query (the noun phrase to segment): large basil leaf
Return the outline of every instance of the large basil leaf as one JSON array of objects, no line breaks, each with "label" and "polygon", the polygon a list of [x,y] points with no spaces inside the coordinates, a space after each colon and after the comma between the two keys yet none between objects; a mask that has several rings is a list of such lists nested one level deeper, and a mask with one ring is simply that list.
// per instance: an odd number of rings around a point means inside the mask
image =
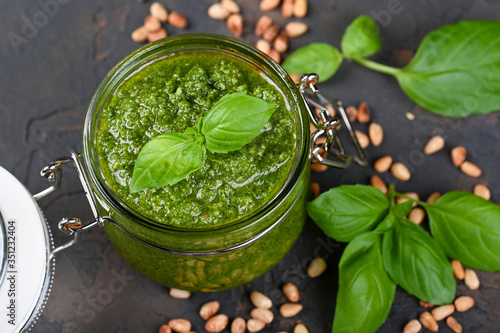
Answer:
[{"label": "large basil leaf", "polygon": [[244,93],[234,93],[223,97],[208,111],[203,119],[201,127],[201,132],[205,137],[205,145],[208,150],[213,153],[224,153],[241,149],[245,145],[249,143],[254,138],[259,135],[261,130],[271,117],[276,108],[275,106],[259,98],[247,95]]},{"label": "large basil leaf", "polygon": [[383,265],[381,251],[381,235],[366,233],[356,237],[347,247],[342,256],[339,266],[339,287],[332,333],[354,332],[359,333],[369,333],[376,332],[386,319],[389,313],[394,298],[396,285],[391,280],[385,271]]},{"label": "large basil leaf", "polygon": [[129,187],[131,193],[137,192],[147,187],[157,188],[173,184],[187,177],[188,175],[204,166],[206,150],[203,144],[203,137],[194,128],[189,128],[183,133],[170,133],[161,135],[148,142],[141,150],[138,156],[135,164],[131,181]]},{"label": "large basil leaf", "polygon": [[449,257],[459,260],[466,266],[476,269],[491,271],[500,271],[500,206],[473,194],[465,192],[454,191],[445,194],[437,201],[431,205],[424,205],[428,215],[432,234],[441,247]]},{"label": "large basil leaf", "polygon": [[445,26],[430,33],[425,37],[411,63],[401,70],[394,74],[405,93],[418,104],[436,113],[447,116],[463,117],[473,114],[481,114],[500,109],[500,21],[465,21]]},{"label": "large basil leaf", "polygon": [[282,66],[288,73],[292,73],[300,75],[304,73],[316,73],[319,77],[319,82],[325,81],[335,74],[343,60],[341,53],[334,47],[325,43],[312,43],[307,46],[298,49],[288,56],[282,64]]},{"label": "large basil leaf", "polygon": [[324,232],[328,236],[338,241],[347,242],[359,235],[374,228],[378,223],[382,221],[387,214],[389,207],[389,202],[386,196],[376,188],[364,185],[344,185],[339,187],[333,188],[328,191],[323,193],[312,202],[307,203],[306,207],[309,215]]},{"label": "large basil leaf", "polygon": [[362,58],[370,56],[379,51],[381,47],[381,42],[376,23],[374,19],[365,15],[361,15],[352,22],[347,28],[342,38],[341,47],[343,55],[347,58]]},{"label": "large basil leaf", "polygon": [[456,285],[451,266],[446,257],[443,251],[429,234],[416,224],[405,219],[396,217],[395,227],[384,234],[382,251],[384,266],[393,281],[399,285],[409,293],[424,301],[436,304],[450,304],[455,297]]}]

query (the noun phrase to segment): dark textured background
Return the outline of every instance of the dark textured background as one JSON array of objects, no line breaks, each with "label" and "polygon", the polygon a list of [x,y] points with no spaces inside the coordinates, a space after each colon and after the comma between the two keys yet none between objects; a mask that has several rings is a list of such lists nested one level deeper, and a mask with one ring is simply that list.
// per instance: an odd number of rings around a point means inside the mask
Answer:
[{"label": "dark textured background", "polygon": [[[0,6],[0,164],[15,175],[34,193],[47,185],[38,175],[40,169],[56,157],[66,155],[71,148],[80,149],[82,125],[88,103],[95,88],[113,65],[140,45],[130,41],[130,32],[141,24],[148,11],[148,3],[142,4],[134,0],[82,1],[64,0],[55,14],[16,50],[6,37],[9,31],[22,36],[25,19],[33,21],[41,10],[39,2],[26,0],[1,1]],[[222,303],[221,311],[232,317],[239,315],[247,317],[250,309],[248,290],[258,289],[270,294],[277,303],[284,301],[279,289],[283,281],[294,279],[298,282],[305,310],[297,317],[313,332],[330,332],[337,290],[337,266],[343,246],[332,243],[310,221],[293,250],[276,268],[248,285],[219,293],[193,295],[190,300],[175,300],[168,296],[167,289],[135,272],[113,249],[102,230],[92,230],[84,235],[81,244],[57,256],[56,275],[50,300],[33,332],[156,332],[159,326],[172,318],[183,317],[193,321],[195,331],[203,331],[198,309],[205,301],[217,299]],[[500,200],[498,163],[500,159],[499,113],[462,119],[443,118],[421,109],[405,96],[391,77],[345,62],[335,77],[319,86],[326,95],[340,97],[347,106],[365,101],[371,106],[374,120],[383,125],[386,134],[382,147],[366,149],[370,162],[381,156],[388,154],[411,165],[413,176],[410,182],[396,184],[399,191],[416,191],[424,198],[434,191],[462,190],[471,191],[475,183],[485,183],[491,188],[494,202]],[[374,60],[393,66],[404,65],[396,49],[415,50],[426,33],[442,25],[463,20],[500,18],[500,0],[469,1],[399,0],[399,13],[388,15],[379,26],[384,47]],[[310,0],[310,10],[305,20],[311,28],[307,34],[290,42],[292,50],[311,42],[328,42],[338,47],[345,27],[360,14],[377,15],[388,10],[388,1],[356,0]],[[482,288],[472,293],[459,283],[458,294],[472,295],[478,303],[472,311],[454,315],[463,325],[466,332],[500,332],[500,273],[479,273]],[[74,171],[70,169],[60,190],[39,203],[54,227],[62,216],[90,217],[89,208]],[[161,0],[169,10],[177,10],[186,15],[189,21],[187,32],[208,32],[228,35],[225,22],[210,20],[206,14],[208,6],[215,1]],[[416,318],[423,310],[415,299],[399,289],[392,310],[380,332],[399,332],[408,320]],[[325,190],[338,184],[365,183],[374,172],[370,167],[364,169],[355,166],[346,171],[334,170],[312,176]],[[448,150],[457,145],[463,145],[469,150],[469,159],[483,168],[484,176],[476,180],[463,175],[450,162]],[[303,266],[316,250],[328,256],[328,271],[316,280],[304,278]],[[258,1],[238,1],[242,6],[245,23],[243,40],[254,43],[256,39],[252,32],[257,19],[261,14],[257,8]],[[446,149],[434,155],[422,157],[421,151],[427,139],[438,133],[447,139]],[[291,331],[296,319],[276,320],[265,332]],[[58,245],[67,239],[56,230],[54,237]],[[114,276],[124,274],[130,279],[120,284]],[[405,116],[405,112],[413,112],[417,118],[410,122]],[[172,35],[184,32],[168,26],[167,31]],[[280,22],[284,22],[277,11],[270,14]],[[451,332],[442,323],[440,331]],[[366,130],[366,126],[357,124],[357,128]]]}]

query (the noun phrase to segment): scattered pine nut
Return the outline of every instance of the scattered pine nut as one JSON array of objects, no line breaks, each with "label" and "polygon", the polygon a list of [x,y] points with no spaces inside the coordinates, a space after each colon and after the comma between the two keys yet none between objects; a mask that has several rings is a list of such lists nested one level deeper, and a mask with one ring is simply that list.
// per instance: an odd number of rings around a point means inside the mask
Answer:
[{"label": "scattered pine nut", "polygon": [[451,262],[452,270],[453,268],[453,273],[456,278],[460,280],[464,280],[465,276],[465,271],[463,266],[460,261],[456,260],[452,260]]},{"label": "scattered pine nut", "polygon": [[374,168],[377,172],[382,173],[388,171],[391,165],[393,160],[391,156],[385,156],[380,158],[374,162]]},{"label": "scattered pine nut", "polygon": [[439,151],[443,148],[444,148],[445,142],[444,138],[440,136],[433,136],[427,143],[424,148],[424,152],[426,155],[430,155],[435,153]]},{"label": "scattered pine nut", "polygon": [[421,300],[420,299],[419,303],[421,307],[426,308],[433,308],[435,305],[434,304],[429,302],[425,302]]},{"label": "scattered pine nut", "polygon": [[235,1],[231,0],[221,0],[221,5],[225,8],[231,13],[238,13],[240,12],[240,8],[238,4]]},{"label": "scattered pine nut", "polygon": [[294,73],[290,73],[289,75],[292,79],[295,84],[299,84],[300,80],[300,76],[299,75]]},{"label": "scattered pine nut", "polygon": [[172,329],[166,324],[165,324],[161,326],[158,332],[159,333],[172,333]]},{"label": "scattered pine nut", "polygon": [[220,314],[210,318],[206,323],[205,326],[205,330],[211,333],[217,333],[222,331],[227,327],[228,323],[228,317],[224,314]]},{"label": "scattered pine nut", "polygon": [[307,24],[300,22],[290,22],[286,24],[285,28],[284,28],[287,35],[291,38],[299,37],[307,32],[308,28]]},{"label": "scattered pine nut", "polygon": [[407,323],[403,330],[403,333],[416,333],[420,332],[422,328],[422,324],[416,319],[414,319]]},{"label": "scattered pine nut", "polygon": [[380,190],[383,194],[387,194],[388,190],[387,186],[382,179],[378,176],[375,175],[370,178],[370,185]]},{"label": "scattered pine nut", "polygon": [[315,172],[323,172],[327,170],[328,170],[328,166],[324,164],[317,162],[319,163],[311,163],[310,166],[311,170]]},{"label": "scattered pine nut", "polygon": [[278,7],[281,1],[282,0],[261,0],[260,4],[259,5],[260,10],[265,11],[270,11]]},{"label": "scattered pine nut", "polygon": [[150,9],[151,16],[152,16],[156,19],[161,22],[167,22],[168,18],[168,12],[164,6],[160,3],[159,2],[155,2],[151,4]]},{"label": "scattered pine nut", "polygon": [[479,167],[472,163],[467,161],[466,161],[461,164],[460,168],[463,173],[471,177],[476,178],[480,177],[482,175],[482,171]]},{"label": "scattered pine nut", "polygon": [[447,305],[439,306],[432,310],[432,314],[436,320],[436,321],[440,321],[444,319],[449,316],[455,312],[455,307],[453,304],[449,304]]},{"label": "scattered pine nut", "polygon": [[357,118],[360,123],[367,123],[370,119],[370,110],[368,105],[364,102],[361,102],[358,108],[358,114]]},{"label": "scattered pine nut", "polygon": [[435,332],[437,332],[439,328],[439,326],[436,320],[432,315],[432,314],[428,312],[423,312],[420,317],[420,321],[424,327],[430,331]]},{"label": "scattered pine nut", "polygon": [[320,187],[319,183],[315,182],[312,182],[311,185],[311,200],[313,200],[317,198],[319,196],[320,192]]},{"label": "scattered pine nut", "polygon": [[476,195],[481,197],[486,200],[490,200],[491,196],[491,193],[487,186],[481,184],[477,184],[474,188],[473,193]]},{"label": "scattered pine nut", "polygon": [[178,289],[174,288],[171,288],[169,292],[170,296],[177,299],[187,299],[190,297],[191,293],[188,291]]},{"label": "scattered pine nut", "polygon": [[459,146],[454,148],[453,148],[451,152],[451,158],[454,165],[454,166],[459,167],[460,167],[465,160],[467,155],[467,152],[465,148],[461,146]]},{"label": "scattered pine nut", "polygon": [[355,130],[355,134],[361,148],[365,149],[369,145],[370,141],[367,135],[364,133],[360,131]]},{"label": "scattered pine nut", "polygon": [[464,281],[466,286],[471,290],[477,290],[480,286],[480,282],[478,277],[475,271],[471,269],[465,269],[465,274]]},{"label": "scattered pine nut", "polygon": [[327,265],[324,259],[319,257],[314,259],[313,259],[309,265],[308,270],[307,268],[307,273],[309,277],[314,278],[320,276],[326,269]]},{"label": "scattered pine nut", "polygon": [[287,18],[289,18],[293,16],[294,2],[294,0],[283,0],[283,2],[281,8],[281,13],[282,17]]},{"label": "scattered pine nut", "polygon": [[149,32],[155,32],[161,29],[161,23],[157,19],[150,15],[144,19],[144,25],[145,29]]},{"label": "scattered pine nut", "polygon": [[135,42],[141,43],[146,41],[148,36],[148,30],[143,26],[142,26],[138,28],[131,33],[131,39]]},{"label": "scattered pine nut", "polygon": [[407,119],[409,119],[411,121],[415,119],[415,115],[413,113],[407,112],[406,115]]},{"label": "scattered pine nut", "polygon": [[227,26],[230,32],[236,37],[241,37],[243,29],[243,19],[241,15],[239,14],[232,14],[228,17],[227,22]]},{"label": "scattered pine nut", "polygon": [[281,62],[281,57],[280,53],[276,50],[272,48],[268,55],[270,57],[277,63],[280,64]]},{"label": "scattered pine nut", "polygon": [[358,112],[357,108],[353,106],[348,106],[345,111],[346,111],[346,113],[350,122],[352,122],[356,121]]},{"label": "scattered pine nut", "polygon": [[273,321],[274,317],[273,313],[270,310],[262,308],[255,308],[251,311],[250,315],[252,318],[261,320],[262,321],[267,324],[269,324]]},{"label": "scattered pine nut", "polygon": [[170,326],[174,332],[189,332],[191,329],[191,322],[185,319],[173,319],[169,321],[168,326]]},{"label": "scattered pine nut", "polygon": [[454,303],[457,312],[464,312],[468,310],[474,306],[475,302],[473,298],[469,296],[461,296],[457,298]]},{"label": "scattered pine nut", "polygon": [[427,204],[431,204],[437,201],[441,196],[442,195],[438,192],[435,192],[431,194],[426,201]]},{"label": "scattered pine nut", "polygon": [[456,333],[461,333],[463,332],[463,328],[462,327],[455,318],[450,316],[450,317],[447,318],[446,323],[451,330]]},{"label": "scattered pine nut", "polygon": [[220,303],[217,301],[212,301],[207,303],[202,306],[199,312],[200,316],[205,320],[207,320],[214,316],[218,311],[220,307]]},{"label": "scattered pine nut", "polygon": [[256,24],[255,33],[258,36],[262,36],[265,31],[270,27],[272,23],[272,19],[269,16],[265,15],[260,17]]},{"label": "scattered pine nut", "polygon": [[391,172],[393,176],[400,180],[404,181],[408,181],[411,177],[411,175],[409,169],[403,164],[399,162],[395,162],[391,167]]},{"label": "scattered pine nut", "polygon": [[181,14],[175,11],[172,11],[168,17],[168,23],[177,28],[182,29],[186,28],[188,24],[188,23],[185,17]]},{"label": "scattered pine nut", "polygon": [[295,326],[294,329],[293,333],[309,333],[308,329],[302,324],[299,324]]},{"label": "scattered pine nut", "polygon": [[247,327],[248,331],[252,333],[261,331],[265,326],[266,325],[262,320],[256,319],[249,319],[247,323]]},{"label": "scattered pine nut", "polygon": [[288,43],[288,38],[286,34],[282,33],[281,32],[278,36],[274,41],[274,47],[278,52],[283,53],[287,51],[289,42]]},{"label": "scattered pine nut", "polygon": [[224,20],[228,18],[230,14],[231,14],[229,10],[221,4],[220,3],[216,3],[209,7],[208,12],[208,16],[213,19],[220,20]]},{"label": "scattered pine nut", "polygon": [[255,307],[267,309],[270,309],[272,306],[272,300],[262,293],[257,291],[252,291],[250,294],[250,298]]},{"label": "scattered pine nut", "polygon": [[295,0],[295,2],[293,6],[293,15],[299,18],[302,18],[306,16],[308,7],[307,0]]},{"label": "scattered pine nut", "polygon": [[[419,201],[420,199],[418,193],[414,192],[405,192],[407,193],[402,193],[406,196],[414,200],[415,200],[413,203],[413,207],[414,207],[418,204],[415,201]],[[409,201],[409,199],[404,197],[397,197],[396,199],[396,203],[399,204]]]},{"label": "scattered pine nut", "polygon": [[263,52],[263,53],[268,54],[271,50],[272,46],[271,45],[268,41],[263,39],[259,39],[256,44],[256,48]]},{"label": "scattered pine nut", "polygon": [[266,40],[270,42],[274,41],[274,40],[278,35],[280,31],[280,30],[279,26],[276,24],[271,24],[263,33],[262,37]]},{"label": "scattered pine nut", "polygon": [[246,323],[244,319],[240,317],[238,317],[234,319],[231,325],[231,333],[245,333],[246,329]]},{"label": "scattered pine nut", "polygon": [[291,302],[298,302],[300,298],[300,295],[298,289],[296,285],[292,283],[287,283],[283,285],[283,292],[288,300]]},{"label": "scattered pine nut", "polygon": [[153,42],[167,37],[168,34],[167,33],[166,29],[162,28],[161,28],[157,31],[153,32],[149,32],[147,38],[149,42]]},{"label": "scattered pine nut", "polygon": [[285,318],[287,318],[292,317],[296,315],[301,311],[302,311],[303,307],[301,304],[295,303],[284,303],[280,308],[280,314]]},{"label": "scattered pine nut", "polygon": [[374,122],[369,125],[369,135],[371,142],[374,146],[378,146],[382,143],[384,134],[382,126],[377,123]]},{"label": "scattered pine nut", "polygon": [[419,225],[423,222],[424,219],[426,214],[424,209],[420,207],[414,207],[410,212],[407,219]]}]

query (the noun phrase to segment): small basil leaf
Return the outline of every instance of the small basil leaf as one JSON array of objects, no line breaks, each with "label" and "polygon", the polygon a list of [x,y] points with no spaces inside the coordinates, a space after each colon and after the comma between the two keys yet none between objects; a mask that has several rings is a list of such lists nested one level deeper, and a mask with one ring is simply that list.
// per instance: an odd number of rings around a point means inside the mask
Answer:
[{"label": "small basil leaf", "polygon": [[432,233],[437,242],[448,256],[461,262],[464,266],[487,271],[500,271],[500,206],[473,194],[464,192],[454,191],[445,194],[437,201],[431,205],[424,206],[427,212]]},{"label": "small basil leaf", "polygon": [[341,258],[339,266],[339,285],[332,333],[354,332],[359,333],[374,333],[384,322],[388,315],[394,299],[396,285],[391,280],[385,271],[383,265],[381,251],[381,236],[371,233],[365,233],[356,237],[346,248]]},{"label": "small basil leaf", "polygon": [[455,297],[456,285],[452,269],[444,253],[433,238],[425,231],[420,227],[414,223],[401,218],[396,217],[395,227],[384,234],[382,250],[383,255],[384,267],[394,282],[398,284],[409,293],[424,301],[438,305],[451,303]]},{"label": "small basil leaf", "polygon": [[372,55],[380,50],[381,46],[381,42],[380,37],[376,23],[374,19],[365,15],[361,15],[352,22],[347,28],[342,38],[341,47],[343,55],[347,58],[364,58]]},{"label": "small basil leaf", "polygon": [[408,201],[398,204],[392,206],[391,209],[395,216],[402,218],[407,217],[413,207],[413,201],[409,200]]},{"label": "small basil leaf", "polygon": [[140,191],[147,187],[156,188],[174,184],[183,179],[196,170],[200,169],[204,166],[206,150],[203,144],[203,136],[194,129],[189,128],[183,133],[170,133],[161,135],[153,139],[144,145],[139,154],[135,164],[131,181],[129,187],[131,193]]},{"label": "small basil leaf", "polygon": [[334,47],[325,43],[312,43],[307,46],[298,49],[288,56],[281,66],[290,74],[316,73],[319,77],[319,83],[327,80],[335,74],[343,60],[342,54]]},{"label": "small basil leaf", "polygon": [[377,226],[373,232],[379,234],[383,234],[393,229],[395,225],[396,221],[396,218],[394,214],[388,214],[382,222]]},{"label": "small basil leaf", "polygon": [[483,114],[500,109],[500,64],[500,21],[465,21],[445,26],[429,33],[424,39],[411,63],[402,70],[396,73],[396,77],[401,87],[410,98],[420,105],[432,111],[441,115],[457,117],[463,117],[474,114]]},{"label": "small basil leaf", "polygon": [[364,185],[344,185],[339,187],[333,188],[328,191],[323,193],[312,202],[307,203],[306,207],[309,215],[323,231],[328,236],[338,241],[347,242],[359,235],[374,228],[380,222],[384,219],[389,209],[389,202],[386,196],[379,190],[373,187]]},{"label": "small basil leaf", "polygon": [[276,108],[275,106],[259,98],[247,95],[244,93],[234,93],[223,97],[208,111],[203,119],[201,127],[201,132],[205,137],[205,145],[208,150],[213,153],[224,153],[241,149],[245,145],[260,134],[261,130],[271,117]]}]

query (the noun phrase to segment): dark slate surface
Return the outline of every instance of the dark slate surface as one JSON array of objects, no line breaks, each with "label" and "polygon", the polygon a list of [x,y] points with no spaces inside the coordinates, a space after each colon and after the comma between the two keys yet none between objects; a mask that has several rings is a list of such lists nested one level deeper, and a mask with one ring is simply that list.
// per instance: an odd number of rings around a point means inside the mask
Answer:
[{"label": "dark slate surface", "polygon": [[[51,7],[51,15],[43,17],[41,4],[51,1],[3,0],[0,4],[0,164],[14,174],[34,193],[47,186],[38,175],[39,169],[56,157],[67,154],[71,148],[80,149],[82,125],[87,105],[95,88],[115,63],[139,46],[129,39],[130,32],[141,24],[148,11],[148,5],[131,0],[87,1],[60,0],[57,8]],[[232,317],[237,315],[248,316],[250,305],[247,291],[257,289],[269,293],[278,304],[284,300],[278,289],[283,282],[294,278],[298,283],[305,309],[298,317],[313,332],[330,332],[337,290],[337,265],[344,245],[332,243],[310,221],[295,247],[279,265],[264,276],[245,286],[213,294],[195,294],[189,301],[177,301],[168,296],[167,289],[137,273],[115,252],[102,230],[93,230],[84,235],[81,244],[57,256],[57,266],[53,290],[46,308],[33,332],[156,332],[159,326],[172,318],[183,317],[192,320],[195,331],[202,332],[202,321],[197,314],[199,307],[208,300],[219,300],[222,304],[221,311]],[[386,135],[382,147],[366,149],[370,162],[381,156],[389,154],[410,164],[413,172],[412,181],[397,184],[398,190],[419,192],[423,198],[435,191],[443,192],[455,189],[470,191],[477,182],[489,185],[495,202],[500,200],[499,147],[499,113],[462,119],[452,119],[436,116],[418,107],[401,92],[394,79],[346,62],[335,77],[320,87],[327,95],[339,97],[348,105],[365,101],[371,106],[374,120],[383,125]],[[495,0],[469,1],[398,0],[386,1],[356,0],[310,0],[310,10],[305,20],[310,26],[310,33],[291,42],[292,50],[313,41],[326,42],[338,46],[345,27],[361,13],[378,17],[384,48],[374,59],[392,66],[402,65],[397,49],[415,50],[424,35],[434,28],[460,20],[500,18],[500,2]],[[459,283],[458,294],[472,295],[478,303],[472,311],[455,315],[467,332],[500,332],[500,273],[480,273],[481,288],[473,293]],[[62,189],[39,203],[54,227],[62,216],[91,217],[84,195],[73,170],[68,170]],[[191,25],[185,32],[208,32],[228,35],[225,23],[207,18],[206,10],[213,1],[184,1],[162,0],[169,10],[177,10],[186,15]],[[392,310],[380,332],[399,332],[408,320],[416,318],[423,310],[415,299],[399,289]],[[347,171],[333,170],[312,176],[314,180],[320,182],[323,190],[342,184],[365,183],[374,172],[371,168],[353,167]],[[469,151],[470,160],[482,167],[485,175],[476,181],[463,175],[450,164],[448,150],[455,145],[464,145]],[[304,278],[303,267],[316,250],[327,254],[329,267],[325,274],[314,280]],[[244,41],[255,42],[253,27],[260,14],[256,1],[241,1],[245,20]],[[421,153],[424,143],[435,133],[447,138],[446,150],[425,158]],[[275,320],[268,332],[283,330],[291,332],[296,319]],[[8,40],[12,33],[27,37],[16,45]],[[67,239],[59,232],[55,232],[55,241],[59,245]],[[35,30],[28,30],[26,20],[41,26]],[[417,118],[410,122],[405,116],[405,112],[413,112]],[[177,29],[168,27],[170,35],[183,33]],[[391,15],[389,2],[397,6]],[[272,16],[283,23],[277,11]],[[441,332],[451,332],[442,323]],[[366,130],[366,126],[357,124],[357,128]]]}]

